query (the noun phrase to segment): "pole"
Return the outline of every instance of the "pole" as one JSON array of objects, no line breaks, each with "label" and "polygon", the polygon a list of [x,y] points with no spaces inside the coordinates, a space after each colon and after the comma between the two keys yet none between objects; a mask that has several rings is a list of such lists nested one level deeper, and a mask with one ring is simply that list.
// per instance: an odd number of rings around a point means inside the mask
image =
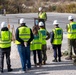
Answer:
[{"label": "pole", "polygon": [[15,35],[15,31],[14,24],[11,29],[12,29],[12,39],[15,44],[15,38],[16,40]]},{"label": "pole", "polygon": [[9,18],[7,18],[8,28],[10,30]]},{"label": "pole", "polygon": [[8,29],[12,32],[12,41],[15,42],[15,32],[14,25],[10,28],[9,18],[7,18],[8,27],[7,25]]}]

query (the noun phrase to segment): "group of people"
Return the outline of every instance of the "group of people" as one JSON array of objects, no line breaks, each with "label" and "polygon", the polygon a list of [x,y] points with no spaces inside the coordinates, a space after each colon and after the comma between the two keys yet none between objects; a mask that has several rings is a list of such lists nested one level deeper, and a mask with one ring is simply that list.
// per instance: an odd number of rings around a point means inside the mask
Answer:
[{"label": "group of people", "polygon": [[[40,27],[39,31],[36,26],[33,26],[32,30],[26,26],[25,22],[23,18],[21,18],[20,21],[21,26],[19,26],[16,30],[16,42],[18,49],[18,50],[20,57],[22,66],[22,70],[25,71],[32,69],[31,68],[30,54],[30,50],[33,51],[33,57],[35,66],[36,68],[38,64],[40,68],[42,64],[43,61],[43,64],[46,64],[47,57],[46,52],[46,48],[47,50],[46,45],[46,40],[50,38],[50,35],[49,34],[44,27],[44,23],[43,22],[39,22],[39,29]],[[38,54],[38,58],[39,62],[37,62],[36,51]]]},{"label": "group of people", "polygon": [[[53,62],[57,62],[57,61],[61,62],[61,55],[62,57],[61,52],[61,48],[63,37],[63,29],[59,27],[59,24],[57,20],[54,20],[53,25],[56,27],[52,30],[51,35],[51,40],[50,41],[52,45],[52,47],[54,51],[54,58]],[[76,54],[76,22],[74,22],[74,20],[73,16],[68,16],[69,24],[66,25],[67,36],[68,40],[68,56],[64,59],[68,60],[72,60],[73,54],[73,52],[74,51],[75,56]],[[72,48],[73,50],[72,52]],[[58,58],[58,59],[57,60],[57,58]]]},{"label": "group of people", "polygon": [[[44,23],[43,22],[39,22],[39,29],[40,27],[39,31],[36,26],[32,26],[34,27],[31,29],[28,27],[26,25],[24,18],[21,18],[20,21],[20,25],[16,30],[15,36],[16,40],[15,39],[15,44],[17,44],[17,46],[20,58],[21,59],[22,71],[26,72],[26,71],[31,69],[31,65],[30,54],[30,50],[34,51],[33,52],[33,57],[35,66],[36,68],[38,64],[40,68],[43,62],[44,65],[45,64],[46,64],[47,57],[46,52],[46,48],[47,50],[46,45],[46,40],[50,38],[50,36],[48,32],[44,27]],[[0,72],[3,73],[3,69],[4,65],[3,67],[4,61],[4,55],[6,55],[7,66],[8,72],[12,71],[13,69],[11,67],[10,57],[11,45],[11,41],[14,40],[13,35],[9,30],[6,23],[4,22],[2,22],[1,25],[0,40]],[[37,62],[36,53],[37,51],[38,55],[39,62]]]},{"label": "group of people", "polygon": [[[27,26],[26,25],[24,18],[21,18],[20,21],[20,25],[16,30],[15,37],[15,42],[17,45],[18,50],[19,54],[22,67],[22,71],[24,72],[28,72],[26,71],[31,69],[31,66],[30,51],[34,52],[33,53],[33,59],[35,67],[39,66],[40,68],[41,66],[46,64],[47,56],[46,52],[47,48],[46,39],[47,41],[50,37],[50,42],[52,46],[54,53],[54,58],[53,62],[61,62],[61,48],[63,37],[63,29],[59,27],[59,24],[57,20],[54,20],[53,24],[55,28],[53,29],[51,33],[48,32],[45,27],[45,23],[41,21],[38,24],[39,28],[38,30],[36,26],[32,26],[34,27],[32,29]],[[11,67],[10,55],[11,49],[11,41],[14,40],[13,36],[12,38],[13,35],[9,30],[6,23],[4,22],[1,23],[0,39],[0,72],[3,73],[3,69],[4,65],[3,67],[4,61],[4,55],[6,55],[6,59],[8,72],[11,72],[13,69]],[[66,59],[68,60],[72,60],[72,45],[73,47],[73,48],[76,55],[76,45],[75,47],[76,41],[76,22],[74,22],[74,18],[71,16],[69,16],[68,19],[71,22],[66,26],[68,37],[68,49],[69,47],[68,51],[69,55]],[[41,18],[45,20],[47,20],[47,18],[43,17],[47,15],[46,14],[44,11],[41,15],[41,11],[39,14],[39,18]],[[41,9],[43,8],[39,8],[39,11],[43,10]],[[36,57],[38,54],[38,63],[37,61],[37,57]]]}]

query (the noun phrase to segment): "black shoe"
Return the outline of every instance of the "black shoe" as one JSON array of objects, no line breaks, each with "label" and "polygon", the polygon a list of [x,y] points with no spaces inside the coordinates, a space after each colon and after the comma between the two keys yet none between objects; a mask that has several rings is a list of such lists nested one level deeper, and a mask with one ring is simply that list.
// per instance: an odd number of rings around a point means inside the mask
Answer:
[{"label": "black shoe", "polygon": [[37,67],[37,64],[35,64],[35,67]]},{"label": "black shoe", "polygon": [[57,62],[57,59],[54,59],[53,62]]},{"label": "black shoe", "polygon": [[39,65],[39,63],[38,63],[35,65]]},{"label": "black shoe", "polygon": [[61,59],[57,60],[60,62],[61,62]]},{"label": "black shoe", "polygon": [[44,65],[46,65],[46,61],[44,61]]},{"label": "black shoe", "polygon": [[59,56],[58,61],[61,62],[61,57],[60,58]]},{"label": "black shoe", "polygon": [[8,68],[8,72],[10,72],[14,70],[10,68],[9,70]]},{"label": "black shoe", "polygon": [[3,73],[3,71],[0,71],[0,73]]}]

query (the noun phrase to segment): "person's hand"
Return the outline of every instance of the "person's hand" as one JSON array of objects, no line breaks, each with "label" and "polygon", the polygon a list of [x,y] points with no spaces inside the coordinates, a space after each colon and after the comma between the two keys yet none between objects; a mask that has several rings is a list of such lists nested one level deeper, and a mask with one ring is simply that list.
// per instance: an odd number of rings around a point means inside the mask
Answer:
[{"label": "person's hand", "polygon": [[27,47],[27,42],[24,42],[25,47]]}]

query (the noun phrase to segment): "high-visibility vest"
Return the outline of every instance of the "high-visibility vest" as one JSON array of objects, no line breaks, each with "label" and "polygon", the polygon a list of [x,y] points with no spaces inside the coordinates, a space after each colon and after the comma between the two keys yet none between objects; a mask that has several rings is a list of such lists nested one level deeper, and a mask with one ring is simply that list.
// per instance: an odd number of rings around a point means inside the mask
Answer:
[{"label": "high-visibility vest", "polygon": [[54,30],[53,28],[54,35],[54,39],[52,44],[56,45],[61,44],[62,44],[62,42],[63,32],[61,28],[55,28]]},{"label": "high-visibility vest", "polygon": [[43,45],[46,44],[46,39],[47,33],[46,29],[39,28],[41,29],[39,31],[42,35],[42,43]]},{"label": "high-visibility vest", "polygon": [[30,50],[41,50],[42,48],[42,34],[40,33],[36,34],[38,35],[34,35],[34,38],[30,45]]},{"label": "high-visibility vest", "polygon": [[[19,33],[19,38],[20,38],[25,42],[27,42],[30,38],[30,28],[26,27],[20,27],[19,29],[18,27]],[[21,44],[17,39],[15,43],[17,44]]]},{"label": "high-visibility vest", "polygon": [[11,42],[12,34],[11,35],[10,31],[1,31],[0,36],[0,48],[7,48],[11,46]]},{"label": "high-visibility vest", "polygon": [[39,13],[39,18],[42,19],[46,19],[46,12],[42,12],[44,13]]},{"label": "high-visibility vest", "polygon": [[71,22],[73,23],[68,24],[68,34],[67,35],[68,39],[76,39],[76,22]]}]

